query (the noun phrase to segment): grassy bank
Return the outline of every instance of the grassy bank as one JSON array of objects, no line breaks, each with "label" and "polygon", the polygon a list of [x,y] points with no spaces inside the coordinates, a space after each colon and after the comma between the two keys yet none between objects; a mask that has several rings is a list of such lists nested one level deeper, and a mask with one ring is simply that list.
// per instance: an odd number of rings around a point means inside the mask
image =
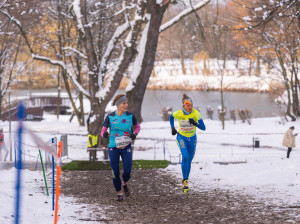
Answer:
[{"label": "grassy bank", "polygon": [[[87,161],[73,160],[73,161],[63,166],[62,170],[109,170],[111,169],[109,161]],[[169,161],[165,160],[134,160],[133,163],[133,169],[142,169],[161,168],[165,168],[169,165]],[[123,165],[121,161],[120,164],[120,168],[123,168]]]}]

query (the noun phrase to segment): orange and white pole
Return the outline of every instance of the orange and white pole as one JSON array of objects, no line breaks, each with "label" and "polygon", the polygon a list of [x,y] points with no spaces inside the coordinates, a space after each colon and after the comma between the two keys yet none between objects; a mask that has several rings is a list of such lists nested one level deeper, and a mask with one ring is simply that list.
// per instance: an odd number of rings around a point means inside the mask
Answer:
[{"label": "orange and white pole", "polygon": [[[61,194],[61,190],[59,186],[60,180],[60,176],[62,172],[61,168],[58,162],[57,167],[56,177],[55,194],[56,195],[55,202],[55,211],[54,220],[54,224],[57,224],[58,218],[58,211],[59,207],[58,203],[59,195]],[[58,160],[60,160],[61,154],[63,150],[63,143],[64,142],[60,141],[58,143],[58,150],[57,154]]]}]

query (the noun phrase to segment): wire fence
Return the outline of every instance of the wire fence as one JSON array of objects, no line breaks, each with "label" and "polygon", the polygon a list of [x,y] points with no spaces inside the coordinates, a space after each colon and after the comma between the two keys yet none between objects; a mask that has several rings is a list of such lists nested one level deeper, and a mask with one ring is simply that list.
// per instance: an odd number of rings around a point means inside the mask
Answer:
[{"label": "wire fence", "polygon": [[[150,159],[152,156],[153,160],[167,160],[172,164],[181,164],[182,160],[182,156],[180,151],[176,144],[175,146],[173,139],[172,141],[171,141],[167,139],[156,139],[150,138],[144,139],[146,138],[140,140],[144,142],[147,141],[147,143],[145,143],[149,146],[144,148],[145,153],[138,157],[142,159],[145,158]],[[140,143],[136,143],[134,147],[138,150],[143,150],[142,146],[140,148]]]},{"label": "wire fence", "polygon": [[[35,167],[35,170],[42,167],[40,159],[41,160],[42,159],[46,170],[50,167],[52,166],[52,155],[49,153],[45,151],[40,155],[40,146],[22,142],[22,148],[21,152],[23,161],[27,166],[28,167],[28,164],[32,164],[32,169],[34,164],[35,164],[34,169]],[[46,145],[52,148],[57,152],[57,137],[54,137],[46,141]],[[15,165],[16,167],[16,158],[18,158],[19,148],[19,143],[17,138],[14,138],[14,142],[13,143],[14,147],[14,151]]]}]

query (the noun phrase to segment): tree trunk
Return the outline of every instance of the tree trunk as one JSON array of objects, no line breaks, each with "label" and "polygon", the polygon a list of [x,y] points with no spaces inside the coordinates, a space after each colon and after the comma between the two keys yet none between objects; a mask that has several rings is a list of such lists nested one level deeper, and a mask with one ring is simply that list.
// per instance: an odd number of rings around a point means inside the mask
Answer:
[{"label": "tree trunk", "polygon": [[59,119],[60,111],[60,90],[61,92],[60,87],[60,74],[61,70],[60,67],[57,75],[57,92],[58,90],[57,99],[57,119]]},{"label": "tree trunk", "polygon": [[182,72],[184,76],[186,74],[186,70],[184,62],[184,51],[181,47],[180,54],[180,62],[181,60]]},{"label": "tree trunk", "polygon": [[1,72],[2,72],[0,67],[0,119],[1,121],[2,109],[2,96],[3,98],[2,93],[1,87],[2,85],[2,81]]},{"label": "tree trunk", "polygon": [[223,77],[224,73],[223,75],[224,70],[222,70],[221,73],[220,89],[221,97],[221,109],[222,107],[221,111],[222,109],[221,114],[221,118],[222,128],[224,131],[225,127],[225,116],[224,105],[224,101],[223,86]]},{"label": "tree trunk", "polygon": [[293,100],[294,108],[293,106],[294,110],[294,114],[298,117],[300,116],[299,106],[299,102],[298,93],[299,82],[297,74],[297,71],[295,66],[295,62],[296,58],[293,56],[298,54],[296,53],[298,52],[293,52],[295,53],[291,55],[292,60],[291,64],[292,68],[292,76],[294,75],[295,78],[293,91],[294,95],[294,102]]},{"label": "tree trunk", "polygon": [[[2,97],[3,99],[1,88],[0,91],[0,119],[1,121],[2,113]],[[1,85],[1,81],[0,79],[0,83]]]},{"label": "tree trunk", "polygon": [[[79,103],[79,111],[80,119],[82,122],[82,126],[85,126],[84,110],[83,99],[83,95],[80,91],[79,93],[79,97],[78,95]],[[77,58],[76,66],[77,64],[77,71],[78,71],[76,79],[78,83],[82,84],[81,79],[81,70],[80,63]]]},{"label": "tree trunk", "polygon": [[285,67],[281,54],[282,53],[277,50],[275,50],[275,51],[277,55],[277,57],[280,63],[281,69],[282,67],[282,72],[285,84],[286,89],[288,96],[287,112],[285,113],[293,120],[291,121],[296,121],[296,117],[295,116],[291,114],[291,105],[292,105],[291,103],[290,88],[288,79]]},{"label": "tree trunk", "polygon": [[151,75],[154,63],[158,40],[159,35],[159,31],[162,21],[163,16],[168,6],[168,3],[162,7],[156,4],[156,1],[147,1],[146,6],[147,12],[151,14],[149,29],[147,36],[147,41],[145,49],[145,54],[142,63],[142,67],[139,75],[134,86],[130,91],[126,92],[126,95],[129,101],[128,111],[134,113],[138,121],[140,124],[143,120],[141,113],[141,109],[144,96],[146,89],[147,84]]},{"label": "tree trunk", "polygon": [[251,76],[252,70],[252,61],[253,60],[249,59],[249,63],[248,76]]},{"label": "tree trunk", "polygon": [[298,88],[299,84],[296,72],[295,74],[295,91],[294,89],[295,93],[295,103],[294,101],[295,105],[296,111],[294,112],[298,118],[300,115],[299,100],[299,95]]},{"label": "tree trunk", "polygon": [[81,120],[80,117],[78,109],[77,109],[71,93],[71,91],[68,80],[66,73],[65,75],[66,71],[64,69],[62,72],[62,76],[64,81],[65,87],[69,98],[73,109],[76,116],[78,120],[79,125],[82,126],[83,126],[82,122],[85,122]]},{"label": "tree trunk", "polygon": [[239,56],[237,56],[236,61],[236,66],[235,66],[237,70],[239,67]]},{"label": "tree trunk", "polygon": [[255,73],[257,77],[258,76],[261,74],[260,61],[260,57],[259,53],[257,53],[257,58],[256,69]]},{"label": "tree trunk", "polygon": [[225,41],[223,42],[223,46],[224,45],[222,54],[223,58],[223,65],[221,71],[221,97],[222,113],[222,128],[224,131],[225,127],[225,113],[226,113],[224,109],[224,101],[223,86],[223,82],[224,74],[226,67],[226,46],[227,40],[226,42],[227,36],[226,30],[224,34],[225,35],[224,37]]},{"label": "tree trunk", "polygon": [[[300,29],[300,16],[299,12],[297,16],[298,22],[298,29]],[[297,0],[296,7],[298,13],[300,9],[300,7],[299,0],[298,2]]]},{"label": "tree trunk", "polygon": [[84,111],[83,98],[83,94],[81,93],[79,93],[79,97],[80,109],[79,107],[80,111],[80,118],[82,122],[82,126],[85,126],[85,118]]},{"label": "tree trunk", "polygon": [[[98,72],[97,57],[94,48],[93,43],[94,43],[90,26],[86,26],[85,24],[88,24],[87,15],[87,4],[86,0],[80,0],[81,12],[82,17],[81,19],[84,26],[84,33],[81,33],[81,38],[83,39],[84,45],[88,59],[89,83],[90,103],[91,107],[90,118],[91,119],[89,127],[89,133],[94,134],[99,133],[100,127],[99,123],[103,121],[105,113],[105,108],[102,108],[101,109],[99,99],[95,96],[99,89],[98,82]],[[94,119],[93,116],[97,116]]]},{"label": "tree trunk", "polygon": [[[124,55],[119,65],[115,75],[113,76],[113,80],[111,81],[109,90],[106,92],[105,96],[99,96],[96,95],[100,88],[98,82],[99,69],[96,55],[93,44],[94,43],[90,26],[84,25],[84,35],[81,33],[84,44],[85,50],[88,58],[89,80],[90,103],[91,105],[90,120],[89,129],[89,133],[94,134],[99,134],[102,125],[104,120],[105,113],[105,109],[110,100],[114,95],[117,90],[122,79],[124,73],[127,69],[135,53],[135,45],[141,24],[137,23],[133,28],[132,35],[131,44],[126,46],[124,51]],[[80,0],[82,19],[83,24],[88,24],[87,19],[86,0]],[[101,102],[99,101],[100,97],[101,97]]]}]

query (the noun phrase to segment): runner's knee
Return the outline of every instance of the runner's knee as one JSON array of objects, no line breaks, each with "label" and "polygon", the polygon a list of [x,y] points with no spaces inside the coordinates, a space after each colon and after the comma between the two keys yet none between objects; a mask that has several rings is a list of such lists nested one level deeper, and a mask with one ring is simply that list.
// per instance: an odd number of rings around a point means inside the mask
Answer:
[{"label": "runner's knee", "polygon": [[120,174],[119,171],[112,170],[112,175],[113,179],[119,179],[120,178]]},{"label": "runner's knee", "polygon": [[123,180],[125,183],[130,179],[131,175],[131,173],[124,173],[123,176]]}]

